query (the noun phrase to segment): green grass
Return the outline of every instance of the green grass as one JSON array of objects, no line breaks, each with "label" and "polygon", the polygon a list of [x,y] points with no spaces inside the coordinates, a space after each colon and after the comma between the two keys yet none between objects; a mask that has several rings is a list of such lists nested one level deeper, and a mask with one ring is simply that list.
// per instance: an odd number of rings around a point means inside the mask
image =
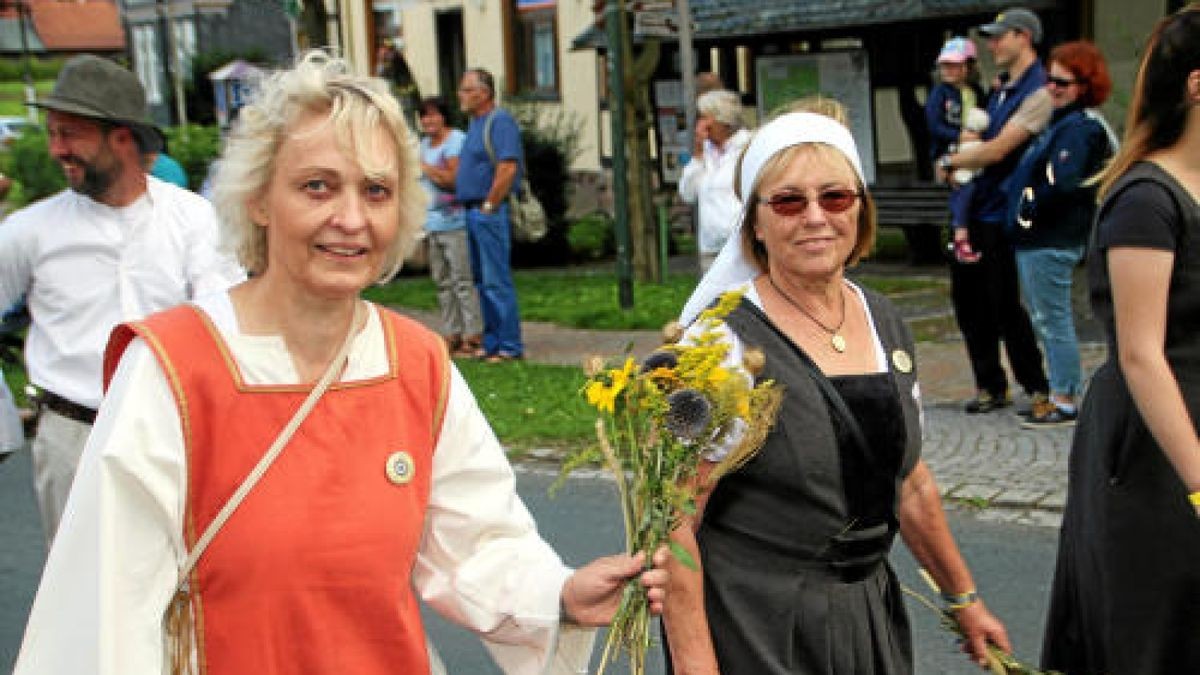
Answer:
[{"label": "green grass", "polygon": [[[519,270],[513,274],[523,320],[542,321],[573,328],[612,330],[637,329],[657,329],[677,317],[697,281],[693,275],[670,275],[664,284],[635,284],[633,310],[619,309],[616,277],[612,271],[589,268],[576,270]],[[366,297],[382,304],[429,310],[437,307],[434,285],[427,275],[400,278],[385,286],[372,288],[365,293]],[[893,294],[942,288],[947,283],[938,279],[852,274],[855,281],[885,294]]]},{"label": "green grass", "polygon": [[535,447],[575,447],[592,439],[595,413],[586,403],[581,393],[585,378],[581,368],[518,362],[488,364],[463,358],[456,362],[498,438],[507,446],[517,451]]}]

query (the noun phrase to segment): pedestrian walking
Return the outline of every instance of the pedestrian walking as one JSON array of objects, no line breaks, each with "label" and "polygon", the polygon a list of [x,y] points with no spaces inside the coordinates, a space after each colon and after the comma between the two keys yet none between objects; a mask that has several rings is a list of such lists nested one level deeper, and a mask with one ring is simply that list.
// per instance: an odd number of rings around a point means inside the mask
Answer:
[{"label": "pedestrian walking", "polygon": [[1093,180],[1116,150],[1116,140],[1096,108],[1106,101],[1112,86],[1103,54],[1088,41],[1072,41],[1051,50],[1047,83],[1054,109],[1049,128],[1037,137],[1025,152],[1010,181],[1010,212],[1008,218],[1008,238],[1014,245],[1022,295],[1046,359],[1050,391],[1050,398],[1035,402],[1030,417],[1022,422],[1024,428],[1043,428],[1075,424],[1082,374],[1072,306],[1073,272],[1082,259],[1095,211],[1096,184]]},{"label": "pedestrian walking", "polygon": [[750,132],[743,127],[740,95],[734,92],[722,89],[708,92],[700,96],[696,102],[698,114],[691,158],[682,171],[678,186],[679,195],[687,203],[696,204],[699,212],[697,238],[701,273],[707,270],[721,250],[737,222],[742,203],[734,188],[734,177],[739,158],[750,138]]},{"label": "pedestrian walking", "polygon": [[1021,303],[1014,253],[1003,229],[1008,213],[1007,182],[1031,139],[1046,128],[1052,111],[1050,97],[1044,86],[1047,76],[1034,48],[1042,40],[1042,25],[1036,14],[1024,8],[1010,8],[998,14],[992,22],[979,27],[1001,73],[999,86],[990,93],[986,110],[990,120],[981,144],[942,156],[937,165],[945,178],[956,168],[983,169],[974,180],[967,228],[954,231],[954,248],[972,251],[978,258],[951,262],[952,298],[955,315],[966,345],[978,393],[963,406],[968,413],[988,412],[1011,405],[1007,376],[1000,358],[1000,345],[1004,344],[1015,379],[1035,402],[1045,400],[1049,386],[1030,319]]},{"label": "pedestrian walking", "polygon": [[47,546],[55,534],[80,456],[102,396],[101,371],[103,348],[112,329],[117,325],[227,287],[245,277],[233,261],[216,250],[216,216],[210,204],[200,196],[147,175],[142,159],[147,150],[157,148],[158,134],[147,114],[144,90],[134,74],[109,60],[84,54],[70,59],[63,67],[51,93],[36,104],[45,110],[50,154],[63,169],[69,188],[10,215],[0,229],[0,307],[9,308],[25,298],[32,319],[24,349],[27,371],[40,417],[32,446],[34,481]]},{"label": "pedestrian walking", "polygon": [[666,550],[658,551],[654,570],[644,556],[610,556],[571,571],[539,536],[533,520],[515,493],[513,470],[435,332],[358,297],[365,287],[396,272],[425,215],[419,165],[400,107],[381,79],[351,75],[349,63],[312,51],[293,69],[268,77],[227,142],[215,184],[224,237],[253,276],[247,282],[115,330],[106,359],[108,390],[37,594],[15,671],[16,675],[154,675],[189,672],[268,675],[430,673],[418,599],[482,636],[504,673],[575,673],[587,668],[593,630],[611,619],[631,578],[640,580],[653,612],[662,608]]},{"label": "pedestrian walking", "polygon": [[456,198],[465,210],[472,269],[483,318],[483,343],[476,356],[492,363],[521,359],[524,355],[518,301],[512,278],[511,259],[512,236],[508,199],[510,192],[519,186],[524,172],[522,142],[518,124],[511,114],[496,104],[494,79],[491,73],[481,68],[467,70],[461,79],[458,95],[461,108],[470,118],[459,161],[455,187]]},{"label": "pedestrian walking", "polygon": [[421,101],[418,111],[423,136],[420,143],[422,183],[431,199],[424,224],[431,275],[436,286],[443,327],[443,335],[453,356],[472,357],[482,348],[482,328],[478,298],[472,274],[465,217],[462,206],[454,199],[455,180],[465,133],[448,125],[449,110],[443,99],[432,97]]},{"label": "pedestrian walking", "polygon": [[1089,251],[1089,285],[1094,313],[1105,328],[1109,359],[1094,374],[1080,413],[1070,457],[1069,481],[1043,652],[1043,665],[1068,675],[1111,673],[1166,675],[1200,672],[1200,615],[1197,611],[1200,579],[1200,441],[1196,432],[1200,413],[1200,314],[1195,310],[1200,298],[1200,127],[1200,4],[1194,3],[1157,23],[1146,45],[1133,90],[1122,146],[1100,183],[1101,204]]}]

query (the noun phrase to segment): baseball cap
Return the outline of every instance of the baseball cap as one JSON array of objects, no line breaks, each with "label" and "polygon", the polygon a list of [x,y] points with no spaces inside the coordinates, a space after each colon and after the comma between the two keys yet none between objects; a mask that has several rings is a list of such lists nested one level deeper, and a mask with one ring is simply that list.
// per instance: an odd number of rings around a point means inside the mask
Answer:
[{"label": "baseball cap", "polygon": [[1014,7],[1001,12],[989,23],[980,26],[978,30],[984,35],[990,37],[999,35],[1009,30],[1019,30],[1028,34],[1034,44],[1040,43],[1043,36],[1042,24],[1036,14],[1026,8]]},{"label": "baseball cap", "polygon": [[974,43],[963,37],[953,37],[944,44],[936,60],[937,63],[965,63],[967,60],[976,58],[976,49]]},{"label": "baseball cap", "polygon": [[143,148],[154,149],[160,142],[160,134],[148,115],[145,92],[136,75],[111,60],[88,54],[72,57],[64,64],[50,94],[32,105],[42,108],[109,122],[130,128],[141,139]]}]

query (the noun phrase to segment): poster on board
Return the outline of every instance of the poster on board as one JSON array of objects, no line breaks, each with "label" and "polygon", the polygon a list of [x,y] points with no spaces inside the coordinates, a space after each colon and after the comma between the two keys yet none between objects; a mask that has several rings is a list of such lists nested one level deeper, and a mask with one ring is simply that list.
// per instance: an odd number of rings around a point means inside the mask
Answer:
[{"label": "poster on board", "polygon": [[683,97],[682,82],[678,80],[659,80],[654,83],[655,126],[659,145],[657,156],[659,160],[661,175],[664,182],[670,184],[677,183],[682,171],[682,166],[691,147],[687,132]]},{"label": "poster on board", "polygon": [[803,96],[819,94],[838,100],[847,107],[851,130],[858,148],[868,184],[874,183],[876,174],[871,88],[866,50],[849,50],[822,53],[759,57],[756,61],[757,103],[760,119],[767,119],[774,111]]}]

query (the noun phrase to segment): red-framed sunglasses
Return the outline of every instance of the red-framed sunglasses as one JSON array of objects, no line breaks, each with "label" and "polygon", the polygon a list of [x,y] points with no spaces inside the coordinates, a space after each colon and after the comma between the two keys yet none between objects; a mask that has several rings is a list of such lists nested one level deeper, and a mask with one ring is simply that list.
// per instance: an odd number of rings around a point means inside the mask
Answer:
[{"label": "red-framed sunglasses", "polygon": [[[858,191],[848,189],[830,188],[819,192],[816,199],[818,206],[827,213],[842,213],[852,207],[861,195]],[[770,207],[775,214],[781,216],[794,216],[804,212],[807,208],[810,200],[806,195],[796,192],[790,192],[776,195],[760,202]]]}]

